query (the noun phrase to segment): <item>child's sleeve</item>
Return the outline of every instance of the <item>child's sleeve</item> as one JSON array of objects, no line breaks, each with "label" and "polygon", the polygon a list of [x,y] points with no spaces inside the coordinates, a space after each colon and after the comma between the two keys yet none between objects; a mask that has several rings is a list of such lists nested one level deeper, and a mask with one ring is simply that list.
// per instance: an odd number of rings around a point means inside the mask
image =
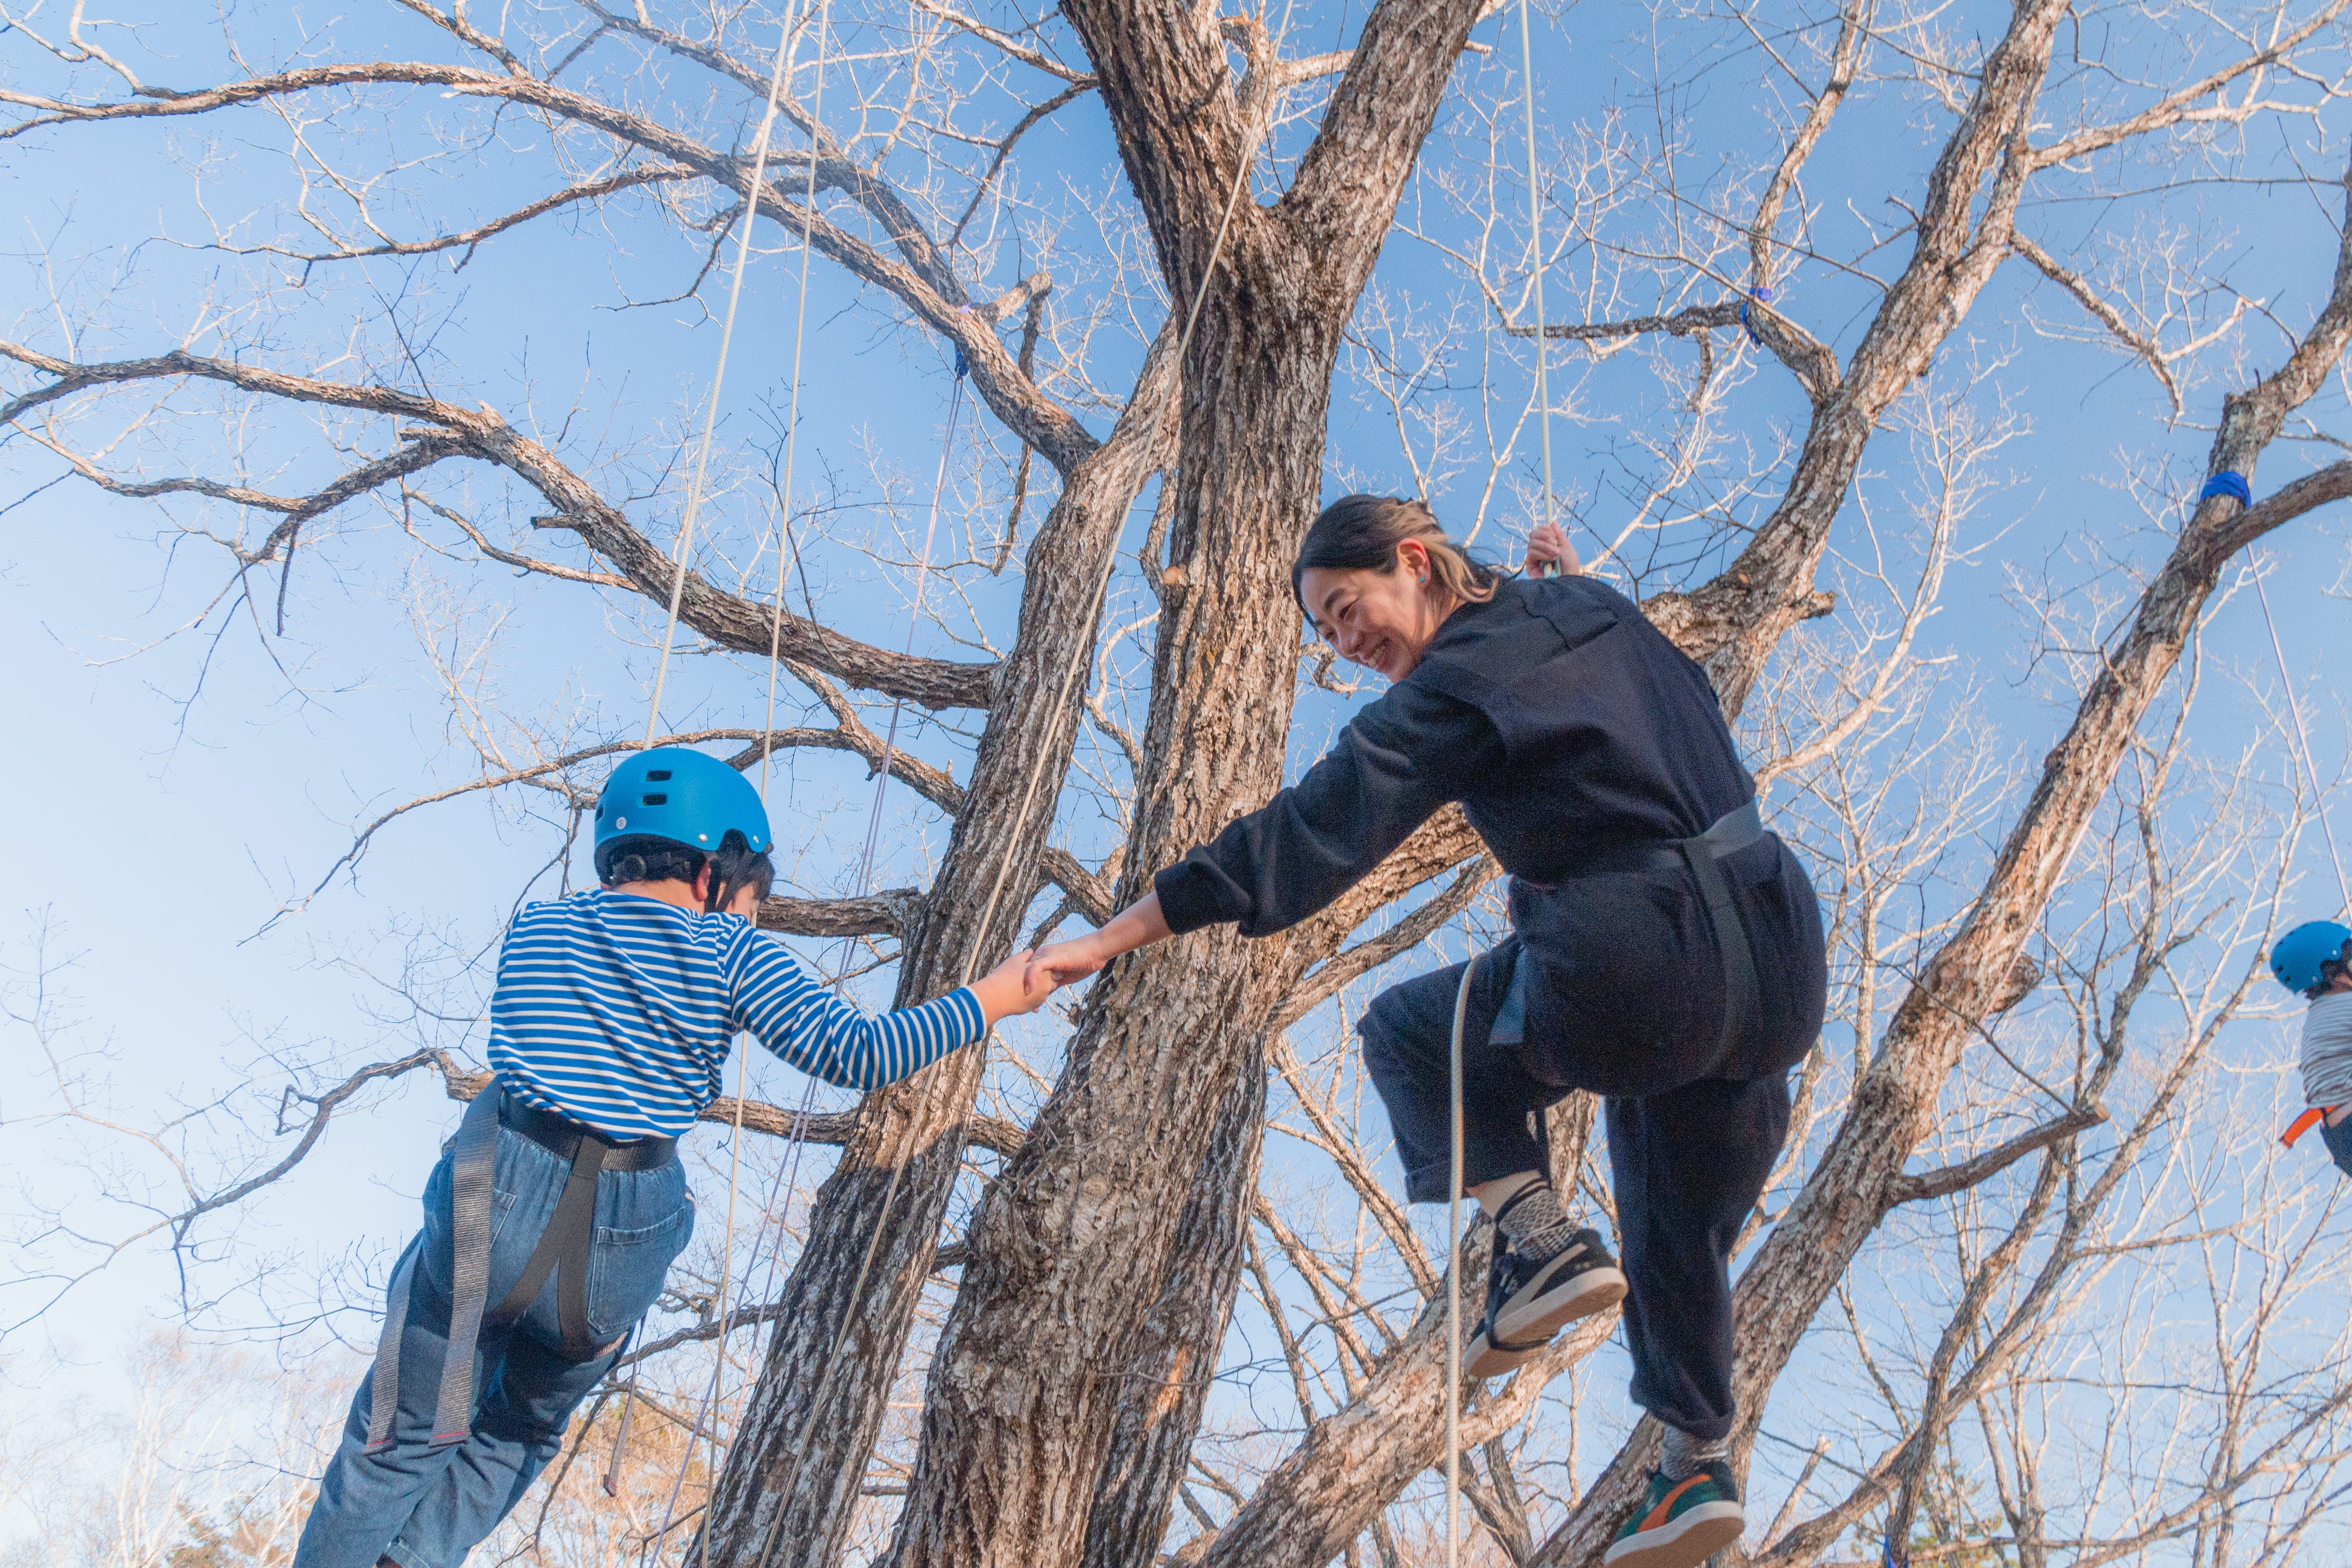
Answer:
[{"label": "child's sleeve", "polygon": [[768,1050],[806,1072],[832,1083],[869,1089],[900,1079],[985,1034],[985,1018],[977,997],[964,987],[932,1001],[876,1016],[870,1016],[818,984],[781,943],[761,936],[746,924],[730,943],[721,966],[729,986],[730,1019],[740,1027],[751,1030]]}]

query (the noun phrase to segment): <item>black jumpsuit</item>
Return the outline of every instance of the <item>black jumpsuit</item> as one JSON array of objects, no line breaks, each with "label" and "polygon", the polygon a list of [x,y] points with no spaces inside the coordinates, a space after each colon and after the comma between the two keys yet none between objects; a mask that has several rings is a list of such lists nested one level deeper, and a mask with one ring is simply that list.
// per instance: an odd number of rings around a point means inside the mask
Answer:
[{"label": "black jumpsuit", "polygon": [[[1465,1185],[1549,1166],[1536,1112],[1579,1088],[1604,1097],[1621,1245],[1630,1286],[1625,1315],[1636,1401],[1664,1421],[1705,1439],[1724,1436],[1732,1422],[1729,1250],[1785,1140],[1790,1109],[1786,1074],[1819,1037],[1827,993],[1823,935],[1814,892],[1796,858],[1769,832],[1717,861],[1754,960],[1756,991],[1727,1031],[1727,963],[1696,876],[1686,865],[1655,866],[1660,846],[1698,835],[1755,797],[1706,675],[1621,595],[1592,578],[1502,582],[1495,599],[1451,614],[1410,676],[1357,715],[1331,751],[1297,783],[1157,876],[1155,891],[1173,931],[1234,921],[1248,937],[1279,931],[1328,905],[1443,805],[1456,801],[1509,874],[1514,935],[1479,960],[1465,1028]],[[1390,1111],[1411,1202],[1449,1197],[1448,1050],[1460,964],[1382,992],[1360,1021],[1367,1067]],[[1516,978],[1525,1010],[1523,1040],[1489,1041]]]}]

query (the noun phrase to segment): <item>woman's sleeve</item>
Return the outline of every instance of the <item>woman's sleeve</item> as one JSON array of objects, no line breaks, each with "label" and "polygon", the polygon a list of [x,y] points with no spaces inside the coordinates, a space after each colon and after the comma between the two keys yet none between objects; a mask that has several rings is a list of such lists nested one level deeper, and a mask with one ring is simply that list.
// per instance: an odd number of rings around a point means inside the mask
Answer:
[{"label": "woman's sleeve", "polygon": [[1500,740],[1488,721],[1469,705],[1407,682],[1360,713],[1324,758],[1260,810],[1234,821],[1213,840],[1157,874],[1153,886],[1171,930],[1179,933],[1222,921],[1237,922],[1244,936],[1258,937],[1287,928],[1322,910],[1375,867],[1419,825],[1455,795],[1460,765],[1493,765],[1500,760]]},{"label": "woman's sleeve", "polygon": [[762,936],[746,925],[729,945],[724,960],[733,1023],[752,1031],[767,1049],[797,1068],[830,1083],[869,1089],[900,1079],[985,1034],[985,1018],[977,997],[966,987],[913,1007],[870,1016],[816,982],[782,943]]}]

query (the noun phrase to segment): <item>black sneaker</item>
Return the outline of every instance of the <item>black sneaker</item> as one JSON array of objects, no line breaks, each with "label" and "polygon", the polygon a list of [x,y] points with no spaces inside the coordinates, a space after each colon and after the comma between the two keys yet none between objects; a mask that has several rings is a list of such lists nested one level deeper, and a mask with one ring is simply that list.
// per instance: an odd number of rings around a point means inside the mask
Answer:
[{"label": "black sneaker", "polygon": [[1711,1460],[1692,1475],[1677,1482],[1654,1470],[1641,1511],[1629,1521],[1602,1558],[1606,1568],[1696,1568],[1714,1553],[1739,1540],[1745,1526],[1738,1488],[1726,1463]]},{"label": "black sneaker", "polygon": [[1492,1263],[1486,1312],[1465,1352],[1465,1369],[1471,1377],[1494,1377],[1513,1370],[1549,1342],[1565,1323],[1616,1306],[1627,1292],[1626,1279],[1595,1230],[1579,1229],[1565,1247],[1545,1258],[1530,1261],[1512,1248],[1496,1253]]}]

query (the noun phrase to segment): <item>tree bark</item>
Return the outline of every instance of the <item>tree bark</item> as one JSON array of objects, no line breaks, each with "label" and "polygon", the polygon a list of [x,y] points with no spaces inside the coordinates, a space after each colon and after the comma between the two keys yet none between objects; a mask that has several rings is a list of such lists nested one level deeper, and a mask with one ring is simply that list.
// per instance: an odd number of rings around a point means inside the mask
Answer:
[{"label": "tree bark", "polygon": [[[857,1510],[864,1472],[932,1262],[986,1058],[968,1048],[863,1101],[858,1131],[814,1199],[807,1241],[782,1290],[782,1312],[753,1396],[716,1489],[706,1525],[710,1563],[734,1568],[772,1568],[834,1561]],[[897,1000],[903,1006],[945,993],[1012,951],[1075,742],[1085,680],[1070,681],[1071,668],[1091,652],[1101,605],[1097,595],[1137,492],[1167,458],[1166,420],[1175,384],[1173,339],[1163,331],[1112,437],[1070,474],[1029,558],[1020,625],[940,872],[907,934]]]},{"label": "tree bark", "polygon": [[1230,1321],[1257,1192],[1267,1080],[1262,1046],[1242,1061],[1220,1107],[1208,1150],[1177,1225],[1179,1238],[1157,1296],[1125,1352],[1122,1391],[1104,1459],[1094,1485],[1081,1562],[1084,1568],[1151,1568],[1169,1527],[1175,1493],[1189,1467],[1192,1443]]},{"label": "tree bark", "polygon": [[[1331,371],[1345,326],[1477,9],[1475,0],[1386,0],[1374,9],[1291,191],[1272,212],[1228,200],[1253,152],[1213,21],[1181,5],[1127,5],[1076,0],[1065,8],[1085,42],[1175,300],[1203,299],[1185,374],[1181,455],[1169,576],[1121,897],[1139,895],[1151,873],[1278,788],[1296,675],[1297,620],[1287,566],[1320,489]],[[1254,955],[1232,931],[1219,928],[1119,961],[1089,991],[1061,1079],[1015,1158],[985,1196],[969,1231],[971,1257],[932,1364],[915,1469],[892,1556],[896,1563],[1074,1568],[1084,1557],[1090,1517],[1126,1391],[1105,1369],[1125,1366],[1155,1295],[1134,1282],[1165,1279],[1178,1225],[1234,1077],[1281,994],[1279,953]],[[1212,276],[1221,226],[1229,237]]]},{"label": "tree bark", "polygon": [[[1904,1195],[1903,1167],[1930,1128],[1943,1086],[1967,1046],[2004,1001],[2011,973],[2147,710],[2173,668],[2229,559],[2257,537],[2352,486],[2352,462],[2300,479],[2249,510],[2224,494],[2203,498],[2136,606],[2127,632],[2101,662],[2063,740],[2048,753],[2036,788],[1962,926],[1935,952],[1896,1011],[1843,1123],[1809,1180],[1738,1284],[1737,1451],[1743,1466],[1765,1401],[1809,1324],[1886,1213]],[[2285,365],[2246,393],[2227,397],[2206,472],[2248,475],[2290,414],[2319,389],[2352,339],[2352,206],[2348,207],[2329,300]],[[1544,1568],[1565,1568],[1595,1556],[1639,1497],[1647,1460],[1622,1451],[1536,1558]]]}]

